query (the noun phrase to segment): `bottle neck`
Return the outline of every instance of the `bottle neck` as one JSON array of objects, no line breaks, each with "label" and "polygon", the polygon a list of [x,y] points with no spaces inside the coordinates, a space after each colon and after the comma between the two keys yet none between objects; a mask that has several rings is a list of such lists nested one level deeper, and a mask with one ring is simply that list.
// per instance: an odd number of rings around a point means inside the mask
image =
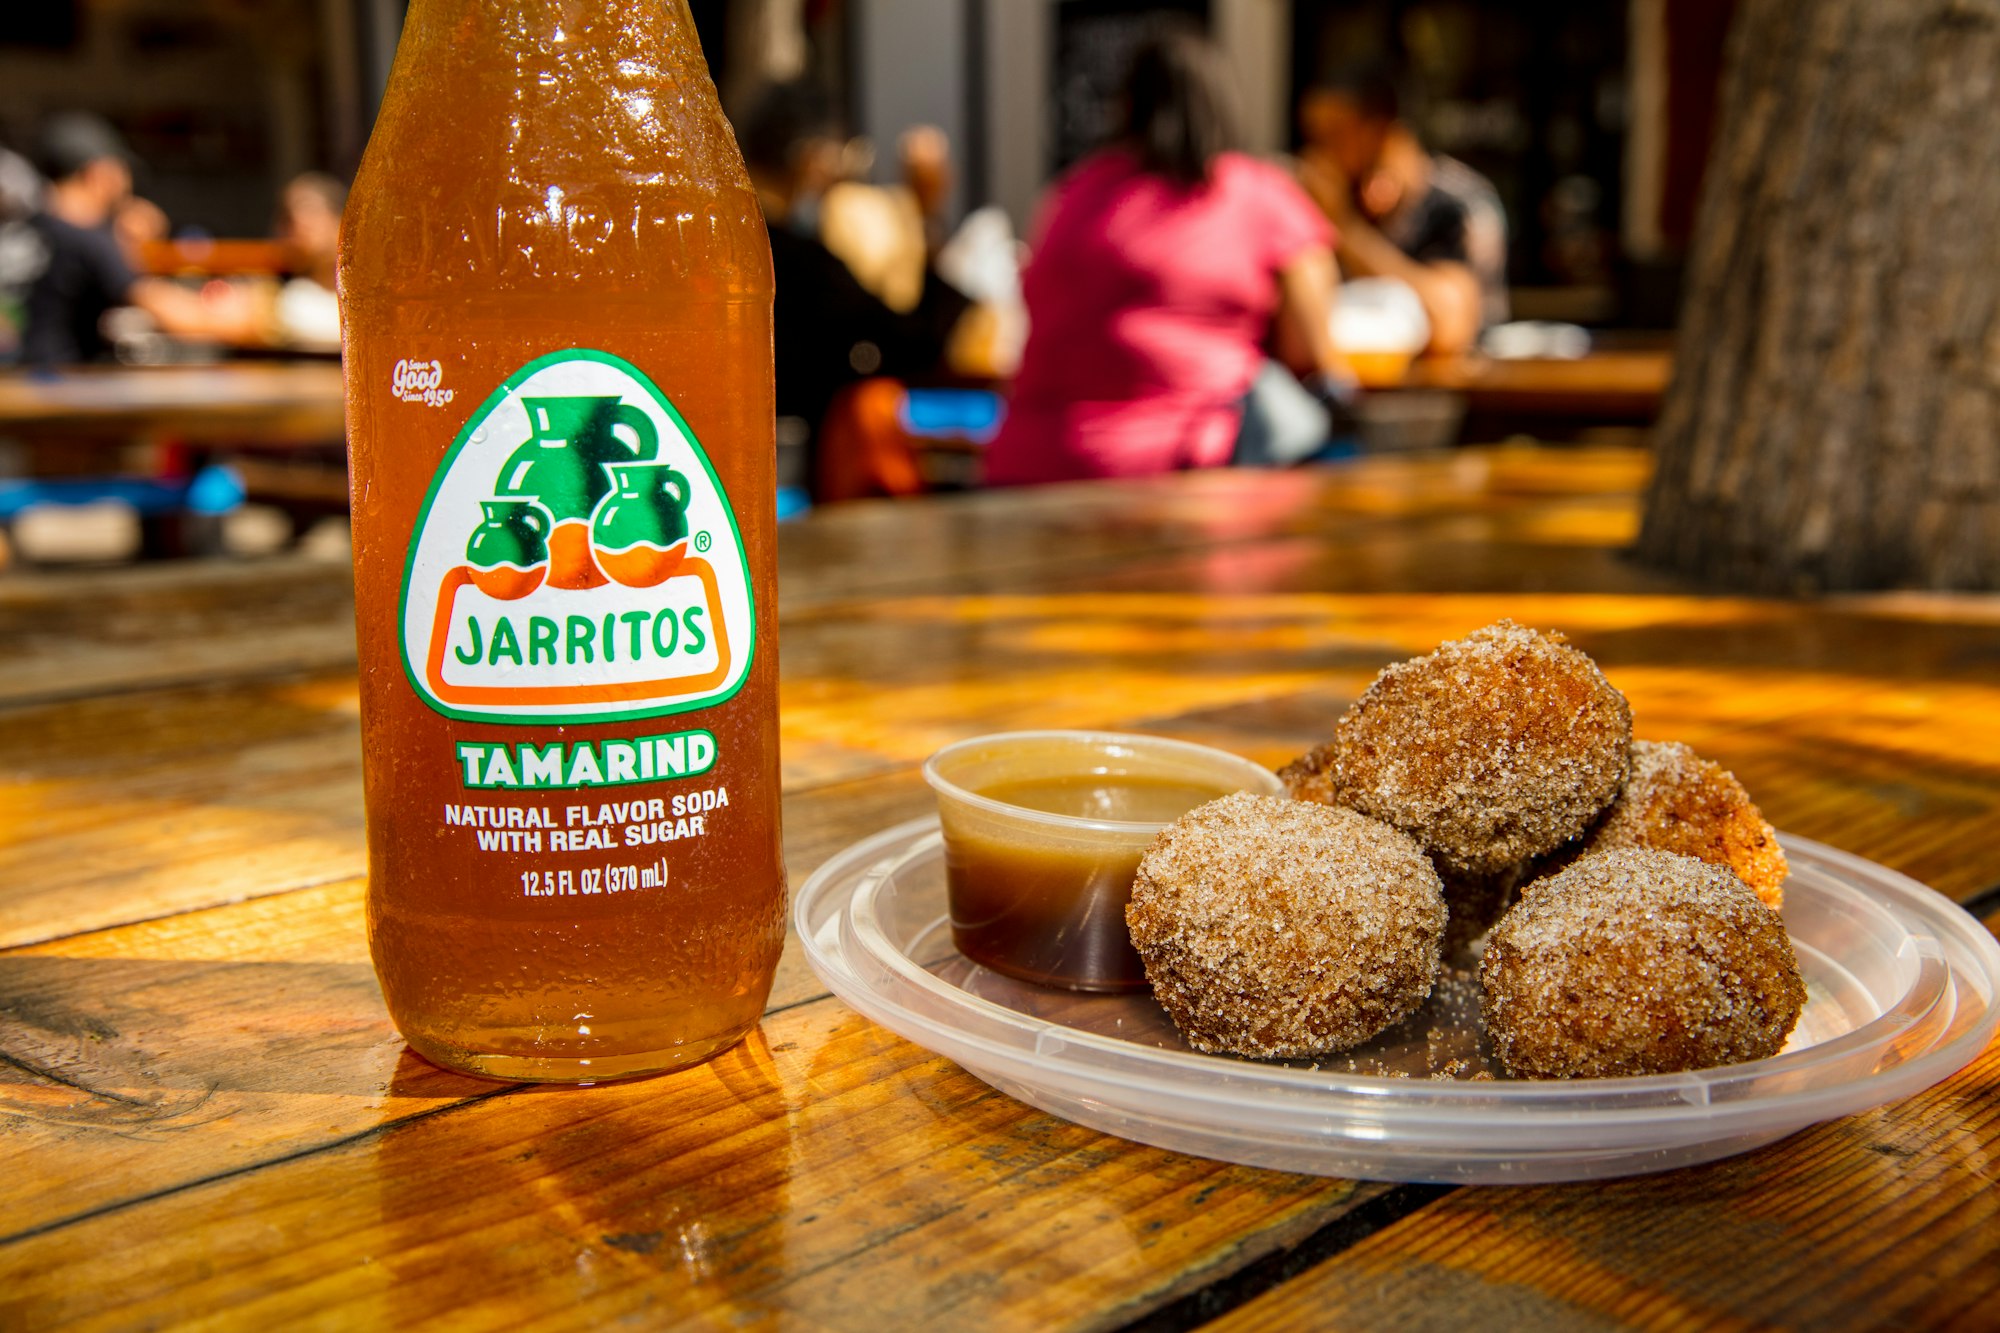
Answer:
[{"label": "bottle neck", "polygon": [[410,0],[404,31],[423,39],[438,37],[451,44],[497,37],[515,39],[529,44],[582,49],[619,40],[636,31],[652,42],[698,45],[688,0],[423,0]]},{"label": "bottle neck", "polygon": [[713,106],[714,92],[686,0],[412,0],[390,85],[437,91],[504,89],[516,109],[572,107],[584,111],[608,97],[646,106],[648,92],[668,91]]},{"label": "bottle neck", "polygon": [[395,126],[399,153],[451,160],[426,162],[425,168],[541,182],[605,175],[627,179],[675,177],[738,179],[742,171],[684,0],[414,0],[377,127]]},{"label": "bottle neck", "polygon": [[343,239],[344,281],[361,300],[367,291],[449,290],[459,283],[552,289],[553,284],[593,285],[628,294],[703,281],[768,290],[769,252],[753,192],[707,71],[685,0],[413,0],[390,84],[353,192]]}]

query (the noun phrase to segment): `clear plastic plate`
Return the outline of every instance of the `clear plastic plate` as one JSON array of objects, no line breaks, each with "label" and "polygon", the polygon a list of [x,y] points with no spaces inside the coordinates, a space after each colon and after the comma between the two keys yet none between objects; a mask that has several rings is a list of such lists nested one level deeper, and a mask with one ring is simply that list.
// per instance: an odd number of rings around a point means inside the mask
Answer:
[{"label": "clear plastic plate", "polygon": [[812,965],[833,992],[872,1020],[956,1062],[987,1083],[1042,1110],[1114,1135],[1191,1154],[1288,1171],[1384,1180],[1495,1184],[1595,1179],[1679,1167],[1752,1149],[1808,1126],[1905,1097],[1942,1080],[1975,1059],[2000,1025],[2000,945],[1976,920],[1938,893],[1883,867],[1804,839],[1782,836],[1791,864],[1784,915],[1808,985],[1808,1004],[1786,1050],[1771,1059],[1681,1074],[1605,1080],[1519,1081],[1499,1076],[1479,1033],[1477,978],[1450,973],[1422,1012],[1365,1047],[1316,1062],[1266,1063],[1191,1053],[1149,996],[1084,995],[1017,982],[971,963],[953,949],[946,912],[942,849],[934,818],[892,828],[848,849],[817,870],[796,895],[794,917]]}]

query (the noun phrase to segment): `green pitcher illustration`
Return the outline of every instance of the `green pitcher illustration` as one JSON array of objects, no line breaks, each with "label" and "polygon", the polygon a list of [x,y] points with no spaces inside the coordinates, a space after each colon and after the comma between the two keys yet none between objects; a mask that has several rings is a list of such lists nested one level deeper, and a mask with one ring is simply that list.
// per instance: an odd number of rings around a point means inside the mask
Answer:
[{"label": "green pitcher illustration", "polygon": [[693,494],[688,478],[665,462],[606,463],[614,487],[598,508],[592,521],[592,540],[597,563],[612,579],[628,587],[650,587],[666,580],[681,563],[689,530],[686,513]]},{"label": "green pitcher illustration", "polygon": [[605,466],[656,459],[659,444],[656,426],[642,409],[611,396],[523,397],[533,435],[511,453],[499,476],[497,490],[502,495],[535,499],[552,516],[555,526],[548,539],[550,562],[547,583],[556,588],[575,589],[597,586],[607,581],[591,559],[590,518],[613,484]]},{"label": "green pitcher illustration", "polygon": [[484,518],[469,539],[465,555],[473,582],[489,595],[502,600],[515,600],[539,588],[549,571],[551,522],[547,513],[532,500],[499,498],[480,502]]}]

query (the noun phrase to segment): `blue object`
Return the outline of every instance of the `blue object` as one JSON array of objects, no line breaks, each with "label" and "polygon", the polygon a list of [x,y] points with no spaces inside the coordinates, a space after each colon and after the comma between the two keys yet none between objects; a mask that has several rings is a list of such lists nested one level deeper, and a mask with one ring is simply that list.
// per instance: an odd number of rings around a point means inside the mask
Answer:
[{"label": "blue object", "polygon": [[801,516],[813,507],[808,494],[802,487],[779,487],[776,493],[776,517],[781,522]]},{"label": "blue object", "polygon": [[186,508],[196,513],[219,515],[232,512],[244,503],[247,493],[243,482],[233,469],[222,466],[212,465],[201,468],[187,485],[184,503]]},{"label": "blue object", "polygon": [[981,443],[989,441],[997,430],[1004,415],[1004,400],[997,394],[983,390],[911,388],[906,392],[900,422],[910,434],[926,437],[966,437]]},{"label": "blue object", "polygon": [[106,501],[124,503],[143,515],[185,511],[211,515],[227,514],[242,506],[246,493],[242,480],[228,467],[210,464],[190,478],[164,479],[123,476],[78,478],[0,479],[0,519],[11,519],[30,508],[46,505],[78,506]]},{"label": "blue object", "polygon": [[1346,435],[1330,440],[1326,445],[1303,461],[1308,464],[1327,464],[1353,460],[1365,456],[1365,451],[1358,436]]}]

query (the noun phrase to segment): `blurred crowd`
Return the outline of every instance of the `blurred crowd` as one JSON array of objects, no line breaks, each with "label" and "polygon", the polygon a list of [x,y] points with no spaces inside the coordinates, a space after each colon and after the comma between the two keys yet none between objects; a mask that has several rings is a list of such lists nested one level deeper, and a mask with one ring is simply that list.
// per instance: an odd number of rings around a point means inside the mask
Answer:
[{"label": "blurred crowd", "polygon": [[[1132,59],[1109,140],[1050,184],[1024,239],[994,206],[947,226],[954,181],[952,148],[941,131],[922,126],[901,136],[890,171],[877,171],[873,147],[850,135],[827,92],[804,81],[764,86],[734,109],[738,137],[769,224],[777,285],[775,336],[780,447],[794,483],[818,500],[915,493],[937,482],[923,464],[924,433],[956,435],[980,460],[986,484],[1024,484],[1236,464],[1285,466],[1347,448],[1364,384],[1394,378],[1416,354],[1459,355],[1506,317],[1506,222],[1493,187],[1462,163],[1427,150],[1402,115],[1395,79],[1375,66],[1332,71],[1300,98],[1296,154],[1265,158],[1246,152],[1236,92],[1220,51],[1192,24],[1159,28]],[[326,351],[339,346],[333,271],[344,186],[324,174],[300,175],[279,192],[264,271],[190,282],[178,261],[200,250],[134,187],[144,168],[108,122],[73,112],[50,118],[26,157],[0,152],[0,358],[37,366],[171,358],[176,347]]]},{"label": "blurred crowd", "polygon": [[951,176],[947,146],[937,130],[916,130],[900,143],[900,186],[869,187],[828,99],[803,84],[768,87],[738,119],[738,132],[771,224],[778,277],[777,340],[779,411],[818,499],[903,494],[923,488],[912,407],[936,385],[990,384],[1006,395],[981,451],[987,485],[1146,475],[1201,466],[1294,464],[1349,448],[1363,382],[1395,379],[1416,354],[1461,355],[1507,316],[1506,221],[1493,187],[1465,164],[1426,150],[1402,115],[1395,79],[1374,65],[1334,71],[1306,92],[1298,109],[1301,150],[1277,161],[1246,153],[1236,90],[1219,49],[1192,24],[1163,26],[1138,49],[1120,94],[1113,137],[1050,185],[1023,245],[1015,242],[997,210],[979,210],[950,238],[941,224]]},{"label": "blurred crowd", "polygon": [[88,112],[64,112],[48,118],[26,157],[0,148],[0,358],[38,367],[158,359],[180,344],[307,351],[338,350],[339,324],[333,287],[336,243],[346,188],[332,176],[308,172],[287,183],[275,201],[269,271],[191,285],[174,277],[184,258],[200,254],[200,238],[170,244],[171,219],[134,187],[143,166],[110,123]]}]

